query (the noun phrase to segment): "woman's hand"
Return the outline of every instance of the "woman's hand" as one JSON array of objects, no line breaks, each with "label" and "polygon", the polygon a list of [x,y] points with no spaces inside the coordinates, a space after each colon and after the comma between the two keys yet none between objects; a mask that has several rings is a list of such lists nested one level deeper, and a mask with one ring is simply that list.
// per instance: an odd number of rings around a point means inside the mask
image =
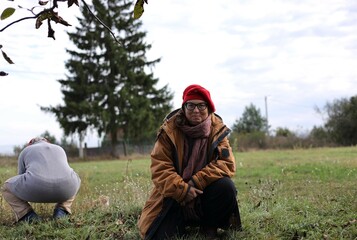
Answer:
[{"label": "woman's hand", "polygon": [[196,188],[189,183],[190,187],[189,186],[189,190],[185,197],[185,198],[181,204],[183,206],[187,205],[186,204],[190,202],[194,199],[199,195],[203,193],[204,192]]}]

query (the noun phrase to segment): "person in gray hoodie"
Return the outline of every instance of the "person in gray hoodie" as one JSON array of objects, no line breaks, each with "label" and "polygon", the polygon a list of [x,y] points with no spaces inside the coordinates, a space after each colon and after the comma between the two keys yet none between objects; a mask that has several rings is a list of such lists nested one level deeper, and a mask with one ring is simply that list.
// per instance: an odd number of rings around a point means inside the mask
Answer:
[{"label": "person in gray hoodie", "polygon": [[18,158],[18,175],[12,177],[5,181],[3,188],[3,196],[14,212],[17,222],[32,222],[40,219],[31,206],[29,202],[40,203],[56,203],[53,212],[53,218],[57,219],[71,214],[71,206],[80,188],[81,180],[78,174],[69,166],[66,153],[62,147],[51,143],[46,138],[40,137],[32,138],[28,144],[21,152]]}]

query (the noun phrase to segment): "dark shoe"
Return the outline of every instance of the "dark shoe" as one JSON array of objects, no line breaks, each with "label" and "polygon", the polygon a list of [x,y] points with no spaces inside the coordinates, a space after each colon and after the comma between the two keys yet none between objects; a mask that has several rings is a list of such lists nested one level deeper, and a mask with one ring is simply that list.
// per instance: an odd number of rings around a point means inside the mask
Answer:
[{"label": "dark shoe", "polygon": [[30,211],[24,216],[20,219],[19,218],[18,223],[21,222],[25,222],[32,223],[38,221],[39,221],[42,219],[32,210]]},{"label": "dark shoe", "polygon": [[205,239],[214,240],[219,239],[218,237],[217,228],[215,227],[211,227],[201,226],[199,231],[203,236],[204,234]]},{"label": "dark shoe", "polygon": [[67,216],[70,214],[67,211],[61,208],[55,208],[53,214],[53,218],[56,219],[62,218]]}]

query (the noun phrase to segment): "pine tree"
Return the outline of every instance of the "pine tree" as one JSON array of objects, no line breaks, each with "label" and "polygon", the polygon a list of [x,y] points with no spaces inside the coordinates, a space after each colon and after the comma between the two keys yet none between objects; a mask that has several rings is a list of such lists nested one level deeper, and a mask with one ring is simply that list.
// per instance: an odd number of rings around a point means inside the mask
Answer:
[{"label": "pine tree", "polygon": [[42,108],[42,110],[55,114],[61,126],[67,134],[77,133],[81,135],[89,129],[96,129],[99,135],[106,134],[110,136],[114,156],[119,156],[114,150],[120,139],[117,133],[122,132],[122,139],[134,141],[147,139],[155,133],[164,116],[172,107],[170,103],[174,95],[168,90],[167,85],[159,89],[155,87],[159,80],[154,77],[152,72],[147,73],[160,59],[149,61],[145,57],[146,51],[150,49],[151,45],[144,42],[146,32],[139,30],[142,24],[140,20],[134,19],[131,9],[132,3],[124,0],[93,0],[92,12],[119,38],[121,43],[116,42],[111,34],[86,8],[82,8],[83,18],[78,18],[79,24],[74,33],[68,33],[70,39],[76,47],[75,51],[66,49],[71,56],[65,65],[69,73],[64,80],[60,80],[64,104],[53,107]]},{"label": "pine tree", "polygon": [[260,110],[255,105],[251,103],[249,106],[246,106],[241,118],[238,120],[236,120],[232,128],[233,131],[239,133],[249,133],[260,132],[264,132],[266,128],[267,122],[266,118],[262,117]]}]

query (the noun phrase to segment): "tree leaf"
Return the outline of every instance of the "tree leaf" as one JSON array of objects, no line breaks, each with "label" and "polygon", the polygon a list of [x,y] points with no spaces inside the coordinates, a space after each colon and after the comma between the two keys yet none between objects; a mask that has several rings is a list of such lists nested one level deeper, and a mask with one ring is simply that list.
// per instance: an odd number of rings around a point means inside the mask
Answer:
[{"label": "tree leaf", "polygon": [[9,73],[3,72],[5,71],[0,71],[0,76],[7,76],[8,74]]},{"label": "tree leaf", "polygon": [[37,17],[35,27],[37,29],[41,26],[43,21],[51,17],[52,16],[52,12],[44,12],[42,13]]},{"label": "tree leaf", "polygon": [[65,26],[71,26],[70,24],[61,17],[57,14],[59,13],[53,11],[52,14],[53,15],[49,18],[56,23],[59,23],[64,25]]},{"label": "tree leaf", "polygon": [[5,52],[1,50],[3,56],[6,61],[10,64],[14,64],[14,62],[9,58]]},{"label": "tree leaf", "polygon": [[39,5],[42,6],[46,5],[48,2],[49,1],[39,1]]},{"label": "tree leaf", "polygon": [[79,6],[78,0],[68,0],[68,8],[72,6],[73,4],[77,4],[75,5]]},{"label": "tree leaf", "polygon": [[2,13],[0,19],[3,20],[9,17],[15,12],[15,8],[8,7],[10,8],[6,8]]},{"label": "tree leaf", "polygon": [[42,20],[39,18],[37,18],[36,21],[35,28],[38,29],[42,24]]},{"label": "tree leaf", "polygon": [[134,7],[134,19],[139,19],[142,15],[144,11],[144,0],[137,0],[137,1]]},{"label": "tree leaf", "polygon": [[52,28],[49,20],[48,22],[48,36],[49,38],[53,38],[55,41],[55,34],[54,36],[55,32]]}]

